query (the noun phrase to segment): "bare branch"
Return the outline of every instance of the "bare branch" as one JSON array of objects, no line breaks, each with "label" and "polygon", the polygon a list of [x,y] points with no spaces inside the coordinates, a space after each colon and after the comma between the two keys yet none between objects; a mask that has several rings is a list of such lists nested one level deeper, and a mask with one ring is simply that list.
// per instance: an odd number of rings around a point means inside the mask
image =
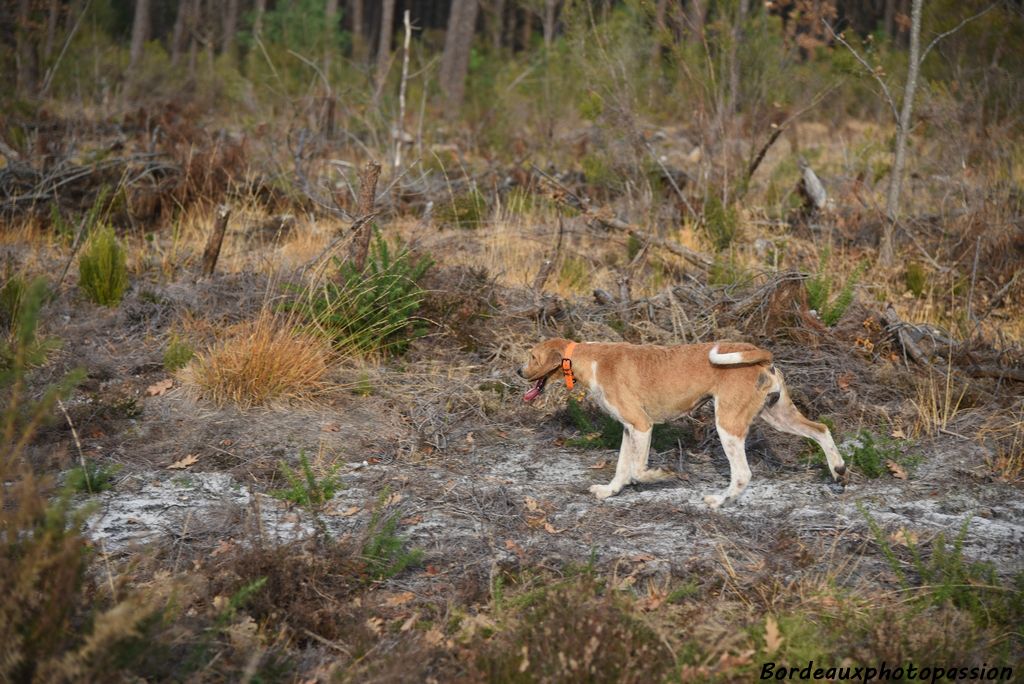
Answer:
[{"label": "bare branch", "polygon": [[848,49],[850,52],[871,76],[876,80],[881,87],[886,100],[889,105],[894,119],[898,126],[900,120],[897,107],[894,99],[888,86],[878,73],[876,69],[869,64],[842,36],[836,33],[831,25],[826,20],[822,19],[823,24],[834,39]]},{"label": "bare branch", "polygon": [[918,63],[923,63],[930,51],[935,47],[938,42],[952,34],[957,32],[967,24],[983,16],[997,7],[1001,3],[995,2],[990,5],[985,9],[978,13],[964,19],[953,28],[938,35],[932,40],[923,52]]}]

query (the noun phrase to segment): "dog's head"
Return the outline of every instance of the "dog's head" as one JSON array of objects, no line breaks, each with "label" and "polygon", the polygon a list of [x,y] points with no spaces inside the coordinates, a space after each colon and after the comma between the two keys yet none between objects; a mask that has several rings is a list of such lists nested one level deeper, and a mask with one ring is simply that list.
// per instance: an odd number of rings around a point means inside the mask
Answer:
[{"label": "dog's head", "polygon": [[559,338],[554,338],[539,343],[532,348],[527,362],[517,370],[518,374],[525,379],[534,383],[523,397],[524,401],[530,402],[537,398],[543,391],[546,383],[552,376],[561,371],[561,362],[570,340]]}]

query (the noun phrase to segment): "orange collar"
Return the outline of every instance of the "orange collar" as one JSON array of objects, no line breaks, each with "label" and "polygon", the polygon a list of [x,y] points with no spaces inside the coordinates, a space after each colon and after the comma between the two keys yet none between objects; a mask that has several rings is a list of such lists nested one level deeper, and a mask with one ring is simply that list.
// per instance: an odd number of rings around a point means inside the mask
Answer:
[{"label": "orange collar", "polygon": [[573,374],[571,357],[574,350],[577,345],[575,342],[570,342],[566,348],[562,360],[561,365],[567,389],[572,391],[575,381]]}]

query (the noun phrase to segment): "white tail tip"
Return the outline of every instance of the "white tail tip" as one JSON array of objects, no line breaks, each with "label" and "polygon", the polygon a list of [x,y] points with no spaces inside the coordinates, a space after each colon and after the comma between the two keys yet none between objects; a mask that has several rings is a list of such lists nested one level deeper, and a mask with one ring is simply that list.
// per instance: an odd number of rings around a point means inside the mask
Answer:
[{"label": "white tail tip", "polygon": [[709,351],[709,362],[715,365],[731,365],[744,363],[744,356],[742,352],[719,353],[717,344]]}]

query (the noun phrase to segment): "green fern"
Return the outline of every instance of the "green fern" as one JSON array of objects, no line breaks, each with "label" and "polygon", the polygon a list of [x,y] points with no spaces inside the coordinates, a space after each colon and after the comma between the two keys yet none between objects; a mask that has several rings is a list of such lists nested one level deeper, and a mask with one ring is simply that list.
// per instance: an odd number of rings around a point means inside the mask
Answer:
[{"label": "green fern", "polygon": [[828,265],[830,257],[830,251],[826,249],[822,251],[817,273],[805,280],[805,288],[809,307],[818,312],[820,318],[824,324],[830,327],[836,324],[853,302],[856,286],[866,271],[868,266],[867,260],[860,262],[851,274],[843,283],[838,295],[832,298],[832,293],[834,282],[828,271]]}]

